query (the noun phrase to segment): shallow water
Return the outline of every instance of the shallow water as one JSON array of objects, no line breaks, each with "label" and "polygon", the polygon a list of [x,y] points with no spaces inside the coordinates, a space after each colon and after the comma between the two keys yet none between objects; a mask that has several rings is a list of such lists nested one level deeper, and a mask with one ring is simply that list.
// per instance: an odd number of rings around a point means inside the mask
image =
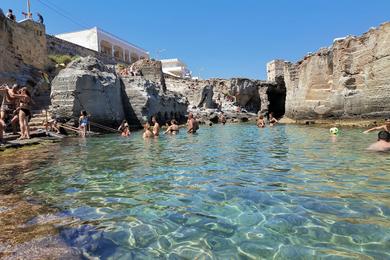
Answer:
[{"label": "shallow water", "polygon": [[[18,193],[27,198],[57,209],[57,214],[48,218],[71,219],[58,226],[60,237],[71,247],[79,249],[85,256],[116,259],[142,258],[233,259],[261,258],[290,259],[390,259],[390,154],[366,152],[365,148],[375,140],[375,134],[363,135],[359,129],[346,129],[335,139],[330,138],[326,128],[279,125],[273,128],[259,129],[253,125],[242,125],[202,127],[197,135],[186,135],[183,130],[178,136],[163,136],[156,140],[143,141],[139,132],[126,139],[115,136],[94,137],[86,139],[68,139],[61,143],[44,148],[19,151],[22,162],[16,164],[11,153],[0,154],[3,185],[0,189],[3,193]],[[42,215],[30,221],[32,225],[41,223]]]}]

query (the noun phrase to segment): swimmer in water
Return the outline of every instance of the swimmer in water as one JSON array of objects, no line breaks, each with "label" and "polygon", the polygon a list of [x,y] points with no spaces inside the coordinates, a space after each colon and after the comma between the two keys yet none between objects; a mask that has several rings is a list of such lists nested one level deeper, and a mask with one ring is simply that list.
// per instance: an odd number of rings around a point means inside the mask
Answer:
[{"label": "swimmer in water", "polygon": [[199,124],[196,120],[191,112],[190,112],[188,116],[187,127],[187,133],[192,133],[190,134],[196,133],[196,132],[199,128]]},{"label": "swimmer in water", "polygon": [[144,125],[144,129],[143,138],[146,139],[151,138],[155,135],[150,131],[149,127],[150,129],[150,125],[151,124],[147,123]]},{"label": "swimmer in water", "polygon": [[372,131],[375,131],[382,130],[390,133],[390,118],[386,118],[388,119],[385,119],[385,124],[380,126],[369,129],[363,132],[364,133],[366,134]]},{"label": "swimmer in water", "polygon": [[264,128],[266,125],[264,120],[264,116],[261,114],[260,114],[257,121],[257,127],[262,128]]},{"label": "swimmer in water", "polygon": [[380,131],[378,134],[378,138],[377,142],[370,145],[367,149],[368,150],[372,151],[383,152],[390,151],[390,133],[386,131]]},{"label": "swimmer in water", "polygon": [[153,129],[153,133],[155,137],[159,136],[160,126],[158,122],[157,121],[156,116],[154,116],[152,117]]},{"label": "swimmer in water", "polygon": [[269,115],[269,123],[271,127],[277,124],[278,122],[279,121],[275,118],[274,117],[272,111]]},{"label": "swimmer in water", "polygon": [[179,125],[178,127],[177,123],[175,119],[172,119],[171,122],[171,124],[165,132],[165,134],[169,134],[167,133],[175,135],[179,133]]}]

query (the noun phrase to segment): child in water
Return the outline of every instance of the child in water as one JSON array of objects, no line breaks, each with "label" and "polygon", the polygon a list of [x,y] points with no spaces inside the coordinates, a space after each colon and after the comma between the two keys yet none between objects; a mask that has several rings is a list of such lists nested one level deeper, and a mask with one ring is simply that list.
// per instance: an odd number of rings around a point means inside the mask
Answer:
[{"label": "child in water", "polygon": [[126,137],[130,136],[130,132],[131,133],[129,129],[129,126],[126,120],[123,120],[121,124],[118,129],[118,131],[121,131],[121,135],[122,137]]},{"label": "child in water", "polygon": [[86,135],[87,127],[89,123],[89,118],[87,112],[84,110],[83,109],[80,113],[79,121],[79,125],[80,135],[83,137],[87,136]]},{"label": "child in water", "polygon": [[265,125],[264,116],[260,114],[257,121],[257,125],[259,128],[263,128],[267,125]]}]

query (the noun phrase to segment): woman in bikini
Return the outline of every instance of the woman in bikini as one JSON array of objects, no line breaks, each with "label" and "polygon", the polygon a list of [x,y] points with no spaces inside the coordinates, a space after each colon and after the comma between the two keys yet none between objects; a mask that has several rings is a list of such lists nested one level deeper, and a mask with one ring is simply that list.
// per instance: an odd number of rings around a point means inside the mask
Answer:
[{"label": "woman in bikini", "polygon": [[79,121],[79,125],[80,135],[83,137],[87,136],[86,135],[87,129],[89,122],[89,118],[87,112],[84,110],[83,109],[80,113]]},{"label": "woman in bikini", "polygon": [[179,133],[179,125],[178,127],[177,123],[175,119],[172,119],[171,122],[171,124],[165,132],[165,134],[169,133],[170,134],[174,134],[174,135],[178,133]]},{"label": "woman in bikini", "polygon": [[32,115],[31,112],[31,106],[32,102],[31,95],[27,88],[25,86],[21,89],[19,94],[16,94],[13,96],[19,100],[19,106],[16,110],[19,116],[19,122],[21,133],[21,135],[19,139],[30,139],[30,136],[29,127],[28,123]]}]

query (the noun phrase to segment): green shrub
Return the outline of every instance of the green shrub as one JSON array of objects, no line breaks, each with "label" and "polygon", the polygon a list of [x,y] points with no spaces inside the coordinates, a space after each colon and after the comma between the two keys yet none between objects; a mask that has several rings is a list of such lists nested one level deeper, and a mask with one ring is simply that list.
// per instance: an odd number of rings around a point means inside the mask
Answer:
[{"label": "green shrub", "polygon": [[70,63],[72,61],[78,58],[79,58],[79,56],[61,55],[49,55],[49,59],[55,63],[56,64],[62,64],[66,65]]}]

